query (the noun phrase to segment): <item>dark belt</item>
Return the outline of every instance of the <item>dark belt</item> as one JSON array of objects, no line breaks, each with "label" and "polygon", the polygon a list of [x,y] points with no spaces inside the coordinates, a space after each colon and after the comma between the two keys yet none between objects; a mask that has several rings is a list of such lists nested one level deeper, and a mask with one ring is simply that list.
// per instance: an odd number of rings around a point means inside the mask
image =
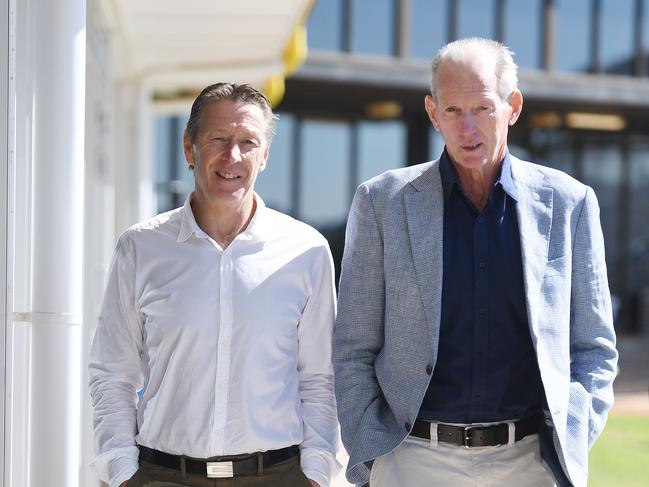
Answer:
[{"label": "dark belt", "polygon": [[198,459],[170,454],[139,445],[139,458],[144,461],[175,470],[204,475],[209,478],[228,478],[243,475],[261,475],[264,468],[271,466],[299,455],[299,449],[296,445],[281,449],[243,455],[216,457],[205,459]]},{"label": "dark belt", "polygon": [[[437,428],[437,441],[450,443],[466,447],[480,447],[501,445],[509,443],[509,427],[508,423],[503,423],[487,426],[458,426],[439,423],[431,425]],[[514,422],[515,436],[515,441],[519,441],[523,438],[532,434],[538,433],[541,419],[541,415],[536,415]],[[410,434],[410,435],[425,439],[430,439],[430,434],[431,422],[421,420],[417,420]]]}]

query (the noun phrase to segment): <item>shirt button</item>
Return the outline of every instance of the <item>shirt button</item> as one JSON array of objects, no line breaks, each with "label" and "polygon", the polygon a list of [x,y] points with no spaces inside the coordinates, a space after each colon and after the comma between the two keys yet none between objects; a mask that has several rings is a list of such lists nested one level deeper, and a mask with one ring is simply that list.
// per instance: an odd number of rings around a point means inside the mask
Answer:
[{"label": "shirt button", "polygon": [[425,369],[427,374],[430,375],[432,374],[433,368],[431,364],[427,364],[426,369]]},{"label": "shirt button", "polygon": [[411,424],[410,422],[406,422],[404,426],[405,426],[405,429],[409,432],[411,428]]},{"label": "shirt button", "polygon": [[486,308],[484,307],[480,307],[479,309],[479,313],[480,315],[484,315],[486,312]]},{"label": "shirt button", "polygon": [[478,222],[479,223],[484,223],[485,219],[485,217],[484,216],[480,216],[480,218],[479,216],[477,220]]},{"label": "shirt button", "polygon": [[487,265],[485,261],[479,263],[479,267],[482,269],[486,268]]}]

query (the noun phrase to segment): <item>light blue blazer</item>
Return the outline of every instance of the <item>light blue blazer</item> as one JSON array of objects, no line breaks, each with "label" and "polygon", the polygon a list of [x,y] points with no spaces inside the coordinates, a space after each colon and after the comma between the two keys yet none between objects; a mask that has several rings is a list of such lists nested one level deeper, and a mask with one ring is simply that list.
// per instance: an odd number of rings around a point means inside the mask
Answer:
[{"label": "light blue blazer", "polygon": [[[432,361],[434,366],[438,355],[442,286],[443,236],[443,196],[438,160],[385,173],[359,186],[350,211],[339,291],[338,315],[334,336],[335,385],[343,441],[350,457],[346,478],[359,485],[367,481],[372,460],[393,450],[405,439],[414,423],[431,377],[425,367]],[[545,423],[540,436],[542,456],[560,486],[586,487],[589,449],[602,430],[613,401],[612,383],[617,371],[617,356],[598,204],[592,189],[561,172],[511,157],[513,178],[520,196],[517,205],[529,326],[546,395]]]}]

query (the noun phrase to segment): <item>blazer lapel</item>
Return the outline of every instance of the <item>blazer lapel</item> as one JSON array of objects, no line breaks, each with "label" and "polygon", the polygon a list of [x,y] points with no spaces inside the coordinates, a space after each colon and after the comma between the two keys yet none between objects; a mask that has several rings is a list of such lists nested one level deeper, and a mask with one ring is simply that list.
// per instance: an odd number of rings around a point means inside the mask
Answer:
[{"label": "blazer lapel", "polygon": [[423,299],[423,304],[429,327],[436,344],[439,333],[441,310],[443,256],[443,195],[438,165],[434,164],[430,169],[411,182],[412,186],[418,191],[404,194],[404,200],[408,232],[415,272],[416,281]]},{"label": "blazer lapel", "polygon": [[528,318],[534,344],[538,335],[538,318],[541,313],[539,299],[542,280],[547,263],[549,244],[552,222],[553,200],[553,189],[542,185],[542,175],[533,169],[524,168],[519,164],[512,166],[514,177],[518,186],[519,198],[517,209],[526,296]]}]

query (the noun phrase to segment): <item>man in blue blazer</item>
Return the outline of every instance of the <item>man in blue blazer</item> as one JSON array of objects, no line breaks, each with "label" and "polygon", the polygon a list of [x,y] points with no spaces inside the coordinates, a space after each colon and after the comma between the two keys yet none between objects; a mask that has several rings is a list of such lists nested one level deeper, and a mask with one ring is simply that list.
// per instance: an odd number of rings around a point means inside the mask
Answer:
[{"label": "man in blue blazer", "polygon": [[425,100],[426,110],[436,130],[441,132],[447,145],[439,160],[385,173],[359,186],[349,216],[340,285],[338,315],[334,338],[335,384],[343,441],[349,454],[348,479],[358,485],[370,483],[371,487],[492,486],[587,486],[588,450],[602,431],[613,400],[612,383],[616,373],[617,356],[598,204],[592,189],[558,171],[517,159],[507,151],[507,133],[521,113],[523,98],[517,87],[517,68],[507,47],[486,39],[465,39],[445,45],[432,61],[432,92]]}]

